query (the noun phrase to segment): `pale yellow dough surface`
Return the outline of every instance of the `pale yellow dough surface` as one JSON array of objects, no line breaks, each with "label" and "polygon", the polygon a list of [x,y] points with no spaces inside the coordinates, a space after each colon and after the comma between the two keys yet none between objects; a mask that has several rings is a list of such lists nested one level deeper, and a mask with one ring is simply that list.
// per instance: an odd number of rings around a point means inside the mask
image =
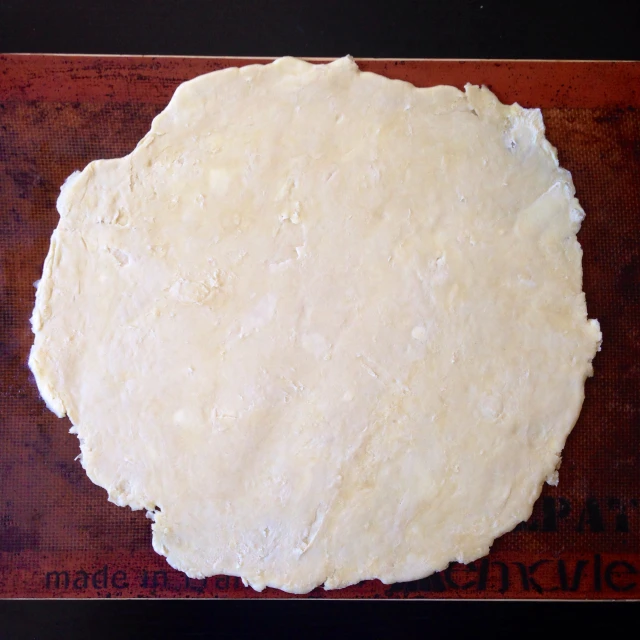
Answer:
[{"label": "pale yellow dough surface", "polygon": [[257,590],[269,586],[300,594],[320,585],[336,589],[371,577],[390,582],[421,578],[456,561],[468,562],[486,554],[493,540],[527,518],[545,480],[555,483],[563,445],[581,410],[585,381],[601,339],[597,321],[587,319],[577,232],[583,217],[569,173],[559,167],[554,148],[546,141],[540,111],[502,105],[487,88],[441,86],[425,89],[360,71],[350,57],[321,66],[286,57],[271,64],[218,71],[182,84],[136,149],[126,158],[94,161],[66,181],[58,201],[59,218],[39,286],[32,322],[36,338],[29,361],[44,399],[57,416],[68,415],[80,440],[81,462],[91,480],[107,490],[112,502],[152,512],[154,548],[188,576],[237,575]]}]

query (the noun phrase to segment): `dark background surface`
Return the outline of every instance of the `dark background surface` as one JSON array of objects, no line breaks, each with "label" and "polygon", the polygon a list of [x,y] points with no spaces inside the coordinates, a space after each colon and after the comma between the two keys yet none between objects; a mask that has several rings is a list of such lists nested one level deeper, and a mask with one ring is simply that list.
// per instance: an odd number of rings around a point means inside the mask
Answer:
[{"label": "dark background surface", "polygon": [[598,59],[637,59],[640,53],[640,10],[638,0],[591,0],[587,2],[560,0],[431,0],[416,1],[340,0],[235,0],[0,0],[0,51],[5,52],[157,54],[251,56],[325,56],[384,57]]},{"label": "dark background surface", "polygon": [[[51,0],[0,0],[0,52],[279,56],[277,55],[383,57],[594,59],[640,59],[640,3],[635,0],[611,0],[604,2],[462,0],[411,2],[349,2],[345,0],[304,1],[158,0],[63,1]],[[637,628],[638,605],[507,603],[326,603],[297,601],[264,603],[208,602],[0,602],[0,639],[44,638],[213,637],[252,637],[258,634],[287,636],[287,631],[310,637],[340,633],[376,637],[457,637],[464,632],[478,636],[556,637],[566,627],[574,635],[587,630],[621,637]]]},{"label": "dark background surface", "polygon": [[307,639],[314,638],[334,639],[449,640],[460,638],[495,638],[552,640],[559,638],[587,637],[612,639],[637,637],[639,606],[630,603],[560,604],[512,602],[503,604],[492,602],[326,602],[276,601],[266,602],[184,601],[160,602],[156,601],[60,602],[43,601],[36,603],[14,602],[0,604],[0,640],[62,640],[81,638],[88,640],[116,640],[134,638],[193,640],[204,638],[226,639],[251,638]]}]

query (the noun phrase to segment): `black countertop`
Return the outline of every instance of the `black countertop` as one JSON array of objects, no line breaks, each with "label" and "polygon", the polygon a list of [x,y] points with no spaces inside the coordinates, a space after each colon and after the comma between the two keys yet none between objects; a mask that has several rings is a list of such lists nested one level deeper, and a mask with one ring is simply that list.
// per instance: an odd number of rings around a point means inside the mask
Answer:
[{"label": "black countertop", "polygon": [[635,0],[615,0],[582,2],[562,0],[392,0],[385,2],[374,0],[243,0],[0,0],[0,52],[270,56],[325,56],[384,57],[598,59],[638,59],[640,52],[640,4]]}]

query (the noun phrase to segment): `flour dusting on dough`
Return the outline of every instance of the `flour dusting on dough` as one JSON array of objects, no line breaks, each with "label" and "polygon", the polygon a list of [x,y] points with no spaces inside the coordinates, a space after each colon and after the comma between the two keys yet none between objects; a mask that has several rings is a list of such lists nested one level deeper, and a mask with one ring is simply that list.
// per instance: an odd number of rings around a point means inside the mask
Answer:
[{"label": "flour dusting on dough", "polygon": [[131,155],[91,163],[64,183],[58,202],[60,217],[39,282],[32,321],[35,339],[29,362],[47,406],[60,417],[68,415],[80,440],[81,462],[91,480],[107,490],[110,501],[149,512],[155,550],[188,576],[236,575],[257,590],[270,586],[300,594],[322,584],[331,590],[376,577],[386,583],[423,578],[453,561],[469,562],[486,554],[494,539],[528,518],[544,482],[557,483],[562,447],[577,419],[601,335],[597,321],[588,319],[582,284],[582,252],[576,236],[584,216],[569,173],[559,166],[555,150],[546,139],[540,110],[502,105],[488,89],[475,86],[422,88],[361,71],[349,56],[323,66],[291,58],[215,72],[183,83]]}]

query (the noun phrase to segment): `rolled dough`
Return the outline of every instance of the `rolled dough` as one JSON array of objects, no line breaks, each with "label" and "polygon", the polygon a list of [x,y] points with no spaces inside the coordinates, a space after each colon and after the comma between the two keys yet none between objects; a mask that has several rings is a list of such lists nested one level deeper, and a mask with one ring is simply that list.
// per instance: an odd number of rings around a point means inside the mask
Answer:
[{"label": "rolled dough", "polygon": [[322,584],[330,590],[375,577],[386,583],[422,578],[454,561],[468,562],[486,554],[494,539],[528,518],[544,481],[555,483],[563,445],[578,416],[601,337],[598,322],[587,318],[577,231],[583,218],[571,178],[546,140],[540,110],[503,105],[486,87],[417,87],[359,70],[349,56],[323,66],[291,58],[214,72],[183,83],[131,155],[92,162],[65,182],[57,204],[60,216],[39,283],[32,321],[35,339],[29,362],[48,407],[59,416],[68,415],[80,440],[81,461],[91,481],[106,489],[112,503],[150,512],[155,550],[191,577],[234,574],[259,591],[267,585],[300,594]]}]

